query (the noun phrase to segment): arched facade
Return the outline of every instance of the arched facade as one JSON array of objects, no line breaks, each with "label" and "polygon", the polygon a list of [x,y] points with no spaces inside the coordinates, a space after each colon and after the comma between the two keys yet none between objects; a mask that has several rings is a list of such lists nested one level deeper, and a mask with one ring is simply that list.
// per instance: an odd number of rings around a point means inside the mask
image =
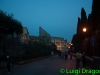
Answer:
[{"label": "arched facade", "polygon": [[57,50],[63,51],[67,51],[68,49],[67,41],[64,40],[64,38],[58,37],[51,37],[51,42],[55,44],[57,48]]},{"label": "arched facade", "polygon": [[29,43],[29,33],[27,28],[25,27],[23,27],[23,33],[21,35],[21,42],[25,43]]}]

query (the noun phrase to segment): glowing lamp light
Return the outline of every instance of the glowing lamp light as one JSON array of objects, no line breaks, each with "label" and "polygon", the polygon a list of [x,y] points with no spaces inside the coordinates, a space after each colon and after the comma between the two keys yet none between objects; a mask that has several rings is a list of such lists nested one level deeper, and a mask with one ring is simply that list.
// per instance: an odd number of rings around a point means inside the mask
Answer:
[{"label": "glowing lamp light", "polygon": [[83,28],[83,32],[86,32],[86,28]]}]

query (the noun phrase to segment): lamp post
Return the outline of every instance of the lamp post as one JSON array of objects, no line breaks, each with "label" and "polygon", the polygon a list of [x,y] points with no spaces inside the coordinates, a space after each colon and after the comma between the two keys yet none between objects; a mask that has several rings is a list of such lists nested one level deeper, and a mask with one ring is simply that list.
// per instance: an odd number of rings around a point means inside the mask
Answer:
[{"label": "lamp post", "polygon": [[[86,38],[86,32],[87,30],[84,26],[83,30],[84,34],[84,38]],[[86,46],[85,49],[86,51]]]},{"label": "lamp post", "polygon": [[86,32],[88,30],[85,28],[83,28],[83,32]]},{"label": "lamp post", "polygon": [[[83,28],[84,35],[87,35],[85,34],[87,30],[86,28],[85,28]],[[86,39],[86,36],[85,37]]]}]

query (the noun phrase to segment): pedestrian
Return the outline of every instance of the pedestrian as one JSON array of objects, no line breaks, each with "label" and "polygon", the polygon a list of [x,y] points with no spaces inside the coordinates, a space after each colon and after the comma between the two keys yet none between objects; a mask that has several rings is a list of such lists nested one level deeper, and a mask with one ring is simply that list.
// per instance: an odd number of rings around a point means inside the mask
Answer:
[{"label": "pedestrian", "polygon": [[51,51],[51,57],[53,60],[54,53],[55,52]]},{"label": "pedestrian", "polygon": [[61,57],[64,58],[64,52],[61,52]]},{"label": "pedestrian", "polygon": [[59,55],[59,59],[61,56],[61,51],[59,51],[58,53]]},{"label": "pedestrian", "polygon": [[7,57],[7,65],[8,73],[10,73],[10,59],[8,55]]},{"label": "pedestrian", "polygon": [[76,56],[76,68],[80,68],[80,63],[81,57],[81,53],[78,51],[75,56]]},{"label": "pedestrian", "polygon": [[10,73],[10,56],[9,49],[6,49],[7,53],[7,58],[6,56],[7,60],[7,65],[8,73]]},{"label": "pedestrian", "polygon": [[70,52],[70,59],[72,59],[72,52]]},{"label": "pedestrian", "polygon": [[86,57],[85,52],[83,52],[82,56],[83,68],[85,68],[86,64],[86,60],[85,55]]},{"label": "pedestrian", "polygon": [[65,55],[65,60],[66,60],[68,56],[68,52],[66,50]]}]

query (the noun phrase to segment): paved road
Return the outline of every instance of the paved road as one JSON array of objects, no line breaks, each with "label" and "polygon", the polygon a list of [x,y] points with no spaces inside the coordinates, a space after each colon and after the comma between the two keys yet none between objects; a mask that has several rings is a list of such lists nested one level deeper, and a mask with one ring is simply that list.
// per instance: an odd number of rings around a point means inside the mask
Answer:
[{"label": "paved road", "polygon": [[[53,59],[50,57],[37,61],[26,64],[19,66],[17,66],[11,69],[11,72],[8,74],[6,69],[4,69],[0,71],[0,75],[76,75],[74,74],[69,74],[65,73],[61,74],[60,71],[61,68],[66,68],[71,69],[75,68],[75,58],[73,58],[73,60],[68,59],[68,60],[63,59],[65,58],[59,58],[56,54],[56,57],[55,55]],[[78,74],[78,75],[82,75],[82,74]],[[88,75],[86,74],[84,74],[84,75]],[[90,75],[92,75],[91,73]]]}]

